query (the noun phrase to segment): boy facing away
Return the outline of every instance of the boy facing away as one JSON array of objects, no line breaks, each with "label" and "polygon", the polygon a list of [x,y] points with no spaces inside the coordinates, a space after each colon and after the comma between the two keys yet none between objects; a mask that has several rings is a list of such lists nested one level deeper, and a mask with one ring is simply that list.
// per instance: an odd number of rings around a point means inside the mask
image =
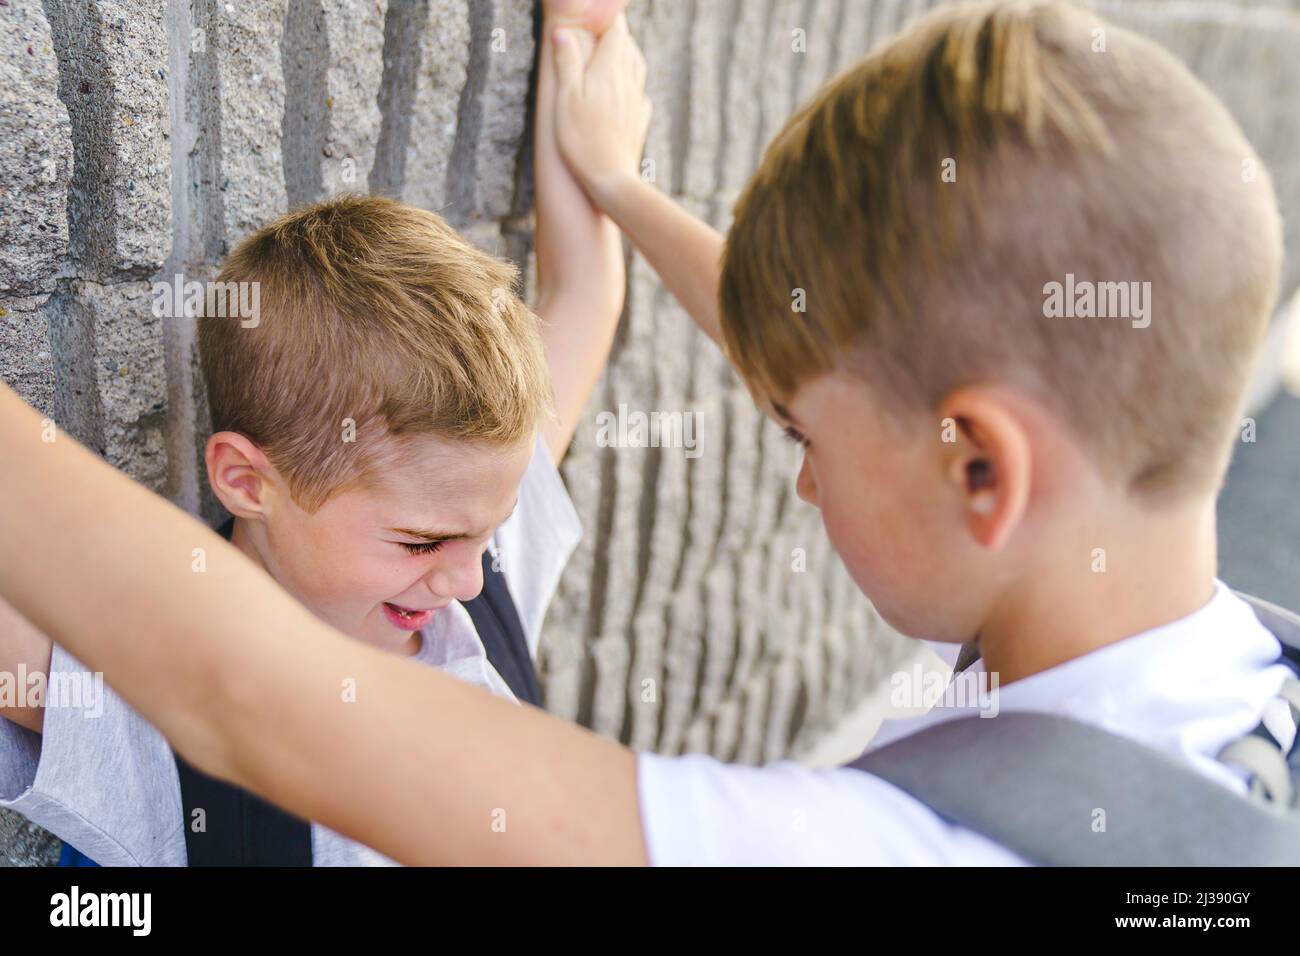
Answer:
[{"label": "boy facing away", "polygon": [[[719,341],[758,401],[804,450],[797,492],[821,511],[828,536],[881,616],[903,632],[942,643],[976,641],[1001,709],[1060,712],[1172,752],[1226,784],[1243,787],[1242,769],[1216,760],[1220,747],[1267,721],[1284,754],[1295,743],[1295,718],[1275,696],[1287,673],[1276,641],[1247,604],[1216,579],[1215,501],[1235,440],[1246,384],[1274,303],[1281,255],[1280,223],[1268,175],[1226,111],[1182,65],[1154,44],[1063,4],[999,3],[941,9],[827,85],[779,134],[738,203],[727,241],[625,168],[602,158],[636,99],[628,74],[595,77],[604,48],[585,72],[576,49],[561,42],[558,138],[567,161],[596,203],[622,227],[707,334]],[[844,771],[818,779],[797,768],[755,770],[642,755],[638,778],[650,858],[658,863],[787,862],[1006,863],[1016,855],[944,820],[904,792],[868,774]],[[944,720],[977,712],[976,701],[885,726],[872,749]],[[757,820],[779,820],[764,840],[752,839]],[[846,835],[833,821],[874,821]],[[613,30],[600,45],[631,42]],[[791,307],[799,289],[807,311]]]},{"label": "boy facing away", "polygon": [[[582,529],[556,469],[606,358],[623,299],[623,251],[617,231],[589,202],[559,159],[550,128],[554,86],[548,57],[537,107],[538,309],[535,317],[516,296],[514,268],[474,248],[435,214],[380,198],[340,197],[286,215],[243,241],[223,266],[218,282],[258,284],[258,319],[200,317],[199,344],[213,428],[205,449],[209,485],[231,515],[219,532],[321,620],[362,643],[439,668],[508,699],[542,704],[533,664],[545,609]],[[316,865],[380,865],[392,861],[324,827],[284,820],[256,801],[226,813],[233,796],[176,760],[162,735],[110,691],[84,708],[62,706],[6,711],[0,723],[0,805],[21,812],[100,865],[183,865],[188,862],[312,862]],[[76,681],[84,666],[0,603],[0,669],[46,675],[51,686]],[[241,847],[240,812],[275,830],[262,847]],[[231,593],[225,614],[240,618],[240,594]],[[367,693],[344,683],[340,698]],[[200,574],[204,555],[186,557]],[[192,810],[204,810],[197,833]]]},{"label": "boy facing away", "polygon": [[[997,723],[1015,710],[1062,714],[1141,744],[1236,792],[1246,792],[1248,773],[1215,755],[1262,723],[1289,749],[1295,714],[1270,707],[1289,675],[1273,633],[1216,578],[1214,508],[1248,378],[1275,295],[1282,248],[1276,203],[1256,156],[1222,107],[1179,63],[1152,44],[1063,4],[1003,2],[942,8],[834,80],[780,133],[740,201],[724,251],[705,228],[629,176],[593,160],[633,135],[622,119],[637,60],[621,27],[603,37],[586,75],[561,37],[560,141],[591,195],[624,226],[707,330],[715,333],[762,406],[806,449],[797,489],[816,508],[850,573],[889,622],[919,637],[949,644],[977,639],[987,671],[1002,678]],[[97,665],[199,765],[410,863],[1034,863],[980,832],[953,824],[907,793],[859,768],[728,767],[708,757],[637,754],[539,711],[513,707],[427,668],[414,668],[339,637],[230,557],[218,542],[69,442],[41,448],[37,416],[0,390],[0,428],[17,454],[0,462],[12,495],[0,515],[0,549],[25,556],[0,591]],[[245,587],[247,615],[266,631],[256,640],[219,615],[199,621],[180,643],[169,631],[214,600],[163,551],[207,540],[225,579]],[[1088,283],[1151,282],[1150,319],[1051,316],[1044,299],[1069,276]],[[341,708],[323,688],[342,674],[385,688],[362,707]],[[314,641],[310,669],[287,667],[281,656],[302,639]],[[137,542],[111,532],[147,517],[158,539]],[[960,713],[945,709],[902,724],[903,735]],[[495,807],[510,812],[508,840],[483,823]],[[247,675],[238,664],[269,644],[266,671]],[[101,482],[89,500],[73,492],[85,471]],[[60,600],[59,573],[80,582],[71,601]],[[104,629],[78,634],[85,613],[103,615]],[[807,312],[790,309],[793,288],[806,289]],[[1093,30],[1106,30],[1106,54],[1092,53]],[[80,526],[95,528],[89,542],[67,543]]]}]

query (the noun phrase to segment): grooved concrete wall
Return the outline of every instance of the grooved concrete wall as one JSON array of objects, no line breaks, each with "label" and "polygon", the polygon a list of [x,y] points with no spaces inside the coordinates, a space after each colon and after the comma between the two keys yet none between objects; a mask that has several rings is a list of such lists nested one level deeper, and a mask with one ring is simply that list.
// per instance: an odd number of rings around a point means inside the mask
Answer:
[{"label": "grooved concrete wall", "polygon": [[[529,265],[531,254],[529,147],[526,132],[535,25],[529,0],[192,0],[8,0],[0,9],[0,375],[66,429],[132,476],[210,521],[219,513],[201,478],[206,409],[195,365],[193,322],[154,317],[150,282],[175,275],[209,279],[234,242],[288,206],[345,190],[375,191],[439,211],[483,247]],[[586,530],[549,617],[540,660],[549,708],[642,749],[708,751],[737,761],[758,762],[807,752],[913,649],[876,619],[834,558],[814,512],[793,494],[795,450],[759,415],[720,356],[634,255],[626,314],[609,364],[563,470]],[[656,112],[646,151],[659,184],[721,229],[762,148],[797,104],[830,75],[933,3],[928,0],[635,0],[628,18],[646,54]],[[1165,41],[1223,95],[1274,169],[1286,210],[1300,212],[1300,110],[1300,23],[1295,2],[1134,1],[1100,3],[1107,13]],[[597,442],[596,415],[626,411],[699,412],[701,455],[688,459],[682,449],[609,448]],[[0,812],[0,862],[49,862],[58,842]],[[1286,288],[1300,279],[1293,241]]]}]

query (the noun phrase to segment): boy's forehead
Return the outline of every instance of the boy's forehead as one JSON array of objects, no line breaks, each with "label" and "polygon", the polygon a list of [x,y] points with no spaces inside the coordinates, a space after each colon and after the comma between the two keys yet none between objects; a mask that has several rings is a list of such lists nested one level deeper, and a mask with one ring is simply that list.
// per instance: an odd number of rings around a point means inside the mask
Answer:
[{"label": "boy's forehead", "polygon": [[859,432],[867,427],[882,428],[890,422],[890,416],[879,400],[878,392],[859,375],[850,369],[837,368],[802,382],[786,397],[779,401],[759,402],[760,406],[774,421],[783,426],[788,425],[805,434],[811,430],[829,433],[838,428],[851,427]]},{"label": "boy's forehead", "polygon": [[533,439],[509,445],[496,445],[451,439],[430,435],[417,435],[391,441],[383,457],[386,463],[384,473],[396,481],[450,487],[480,484],[502,473],[522,475],[531,457],[533,446]]},{"label": "boy's forehead", "polygon": [[829,374],[824,374],[800,383],[788,395],[777,397],[757,396],[756,401],[762,411],[781,426],[792,425],[799,429],[808,423],[809,419],[813,418],[831,377]]},{"label": "boy's forehead", "polygon": [[410,441],[396,454],[388,456],[357,489],[351,505],[384,528],[421,532],[442,532],[447,536],[488,531],[507,518],[513,509],[533,451],[530,443],[498,448],[422,436]]}]

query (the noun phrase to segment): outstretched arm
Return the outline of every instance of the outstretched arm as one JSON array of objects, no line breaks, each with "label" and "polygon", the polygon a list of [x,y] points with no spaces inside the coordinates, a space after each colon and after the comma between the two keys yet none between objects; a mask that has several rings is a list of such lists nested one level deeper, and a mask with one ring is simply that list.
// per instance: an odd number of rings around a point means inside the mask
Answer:
[{"label": "outstretched arm", "polygon": [[[644,864],[633,752],[536,709],[516,706],[438,672],[350,640],[319,621],[220,536],[110,467],[62,432],[46,443],[40,416],[0,383],[0,598],[107,680],[195,765],[410,864]],[[195,564],[195,549],[203,549],[205,563]]]},{"label": "outstretched arm", "polygon": [[639,176],[636,166],[644,131],[632,163],[628,164],[626,144],[634,140],[643,98],[644,65],[639,51],[625,28],[616,23],[601,39],[591,63],[584,67],[580,51],[566,45],[555,48],[559,90],[556,102],[556,132],[560,151],[587,193],[624,232],[703,331],[719,343],[718,291],[724,240],[714,228],[696,218]]},{"label": "outstretched arm", "polygon": [[625,296],[625,270],[622,240],[617,227],[592,204],[561,158],[554,136],[556,80],[551,36],[561,27],[581,62],[589,56],[594,42],[592,31],[604,30],[627,0],[548,0],[544,5],[543,40],[539,50],[539,66],[534,127],[534,162],[538,296],[536,304],[554,392],[556,417],[543,431],[549,450],[558,465],[571,441],[587,401],[607,361]]}]

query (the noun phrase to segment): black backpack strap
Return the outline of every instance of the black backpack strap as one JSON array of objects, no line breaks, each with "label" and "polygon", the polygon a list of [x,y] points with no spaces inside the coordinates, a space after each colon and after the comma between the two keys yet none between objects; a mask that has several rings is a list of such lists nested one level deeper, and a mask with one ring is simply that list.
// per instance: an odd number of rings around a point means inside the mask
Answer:
[{"label": "black backpack strap", "polygon": [[464,604],[477,630],[489,661],[521,702],[526,702],[540,707],[542,703],[539,682],[517,610],[506,583],[504,573],[494,570],[490,551],[485,551],[482,558],[484,587],[479,595]]},{"label": "black backpack strap", "polygon": [[978,640],[973,641],[963,644],[953,668],[954,673],[959,673],[964,671],[981,658]]},{"label": "black backpack strap", "polygon": [[[181,792],[188,866],[311,866],[313,861],[310,824],[240,788],[204,774],[173,753],[177,767]],[[233,528],[233,519],[229,519],[216,530],[229,541]]]},{"label": "black backpack strap", "polygon": [[175,754],[182,796],[188,866],[313,866],[310,825],[249,792],[203,773]]}]

